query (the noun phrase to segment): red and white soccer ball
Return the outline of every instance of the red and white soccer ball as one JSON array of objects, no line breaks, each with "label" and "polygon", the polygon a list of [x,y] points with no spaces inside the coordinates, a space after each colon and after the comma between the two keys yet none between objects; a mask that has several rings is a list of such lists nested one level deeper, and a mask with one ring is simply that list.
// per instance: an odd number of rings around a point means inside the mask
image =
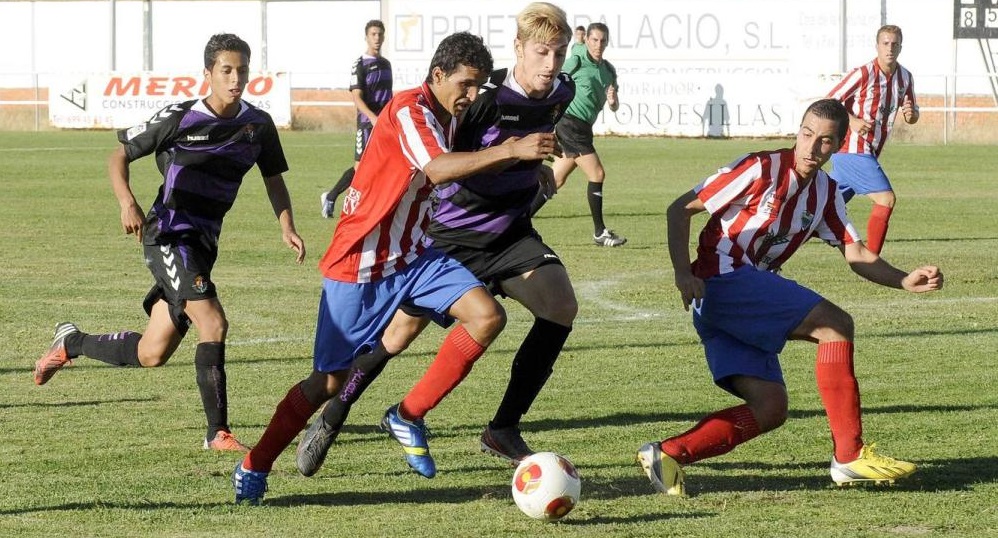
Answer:
[{"label": "red and white soccer ball", "polygon": [[524,458],[515,470],[512,485],[512,496],[519,509],[531,518],[547,521],[557,521],[569,513],[578,502],[581,491],[581,481],[578,473],[573,464],[564,457],[552,452],[540,452]]}]

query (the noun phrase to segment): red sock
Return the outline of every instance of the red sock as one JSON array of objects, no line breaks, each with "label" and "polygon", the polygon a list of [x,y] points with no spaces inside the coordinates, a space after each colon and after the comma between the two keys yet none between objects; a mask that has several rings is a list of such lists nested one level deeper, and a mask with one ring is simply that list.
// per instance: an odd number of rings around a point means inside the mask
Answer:
[{"label": "red sock", "polygon": [[745,404],[716,412],[704,418],[695,426],[682,434],[661,442],[661,450],[681,464],[686,464],[727,453],[739,445],[759,435],[759,427],[749,407]]},{"label": "red sock", "polygon": [[242,464],[244,468],[262,472],[269,472],[274,462],[280,454],[304,428],[308,420],[319,407],[310,403],[305,396],[299,383],[289,390],[284,399],[279,403],[271,420],[263,435],[254,448],[245,457]]},{"label": "red sock", "polygon": [[891,207],[878,204],[873,204],[867,226],[867,240],[866,245],[868,249],[880,255],[886,236],[892,211]]},{"label": "red sock", "polygon": [[474,340],[462,324],[449,333],[440,348],[436,357],[426,372],[401,402],[399,408],[400,415],[407,420],[421,419],[432,409],[468,375],[474,363],[484,352],[486,348]]},{"label": "red sock", "polygon": [[863,443],[859,390],[853,367],[853,343],[846,341],[820,343],[818,347],[816,367],[816,378],[819,392],[828,417],[833,440],[835,459],[841,463],[850,462],[857,458]]}]

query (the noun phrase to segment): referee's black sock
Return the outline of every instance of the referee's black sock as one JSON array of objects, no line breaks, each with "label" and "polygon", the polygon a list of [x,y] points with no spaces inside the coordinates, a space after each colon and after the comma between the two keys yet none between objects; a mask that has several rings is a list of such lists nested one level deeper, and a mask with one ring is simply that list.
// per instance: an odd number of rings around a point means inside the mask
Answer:
[{"label": "referee's black sock", "polygon": [[603,218],[603,191],[602,193],[603,182],[598,183],[590,181],[587,187],[587,197],[594,226],[594,236],[600,236],[606,227]]},{"label": "referee's black sock", "polygon": [[357,401],[369,385],[374,381],[394,355],[388,352],[380,341],[375,349],[356,358],[348,372],[346,380],[339,393],[329,400],[324,409],[321,418],[331,429],[336,430],[341,428],[347,417],[353,403]]},{"label": "referee's black sock", "polygon": [[512,363],[510,380],[503,398],[490,426],[495,429],[516,426],[527,412],[553,371],[553,364],[557,359],[572,329],[541,318],[536,318],[532,328],[521,345]]},{"label": "referee's black sock", "polygon": [[72,358],[82,355],[116,366],[140,366],[137,353],[138,344],[142,334],[129,331],[124,331],[117,333],[97,335],[92,335],[80,332],[68,335],[65,340],[67,355]]}]

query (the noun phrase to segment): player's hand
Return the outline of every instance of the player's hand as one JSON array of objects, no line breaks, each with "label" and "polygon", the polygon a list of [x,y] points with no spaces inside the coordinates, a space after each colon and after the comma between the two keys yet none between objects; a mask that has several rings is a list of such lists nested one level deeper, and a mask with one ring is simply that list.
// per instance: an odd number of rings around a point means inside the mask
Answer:
[{"label": "player's hand", "polygon": [[122,208],[120,216],[121,222],[123,229],[126,234],[135,234],[140,243],[143,238],[143,229],[144,219],[142,210],[137,203],[132,203]]},{"label": "player's hand", "polygon": [[[675,283],[680,292],[684,309],[688,312],[691,304],[695,301],[701,301],[705,295],[705,286],[703,280],[694,276],[690,271],[683,274],[679,273],[675,274]],[[700,308],[697,304],[693,308]]]},{"label": "player's hand", "polygon": [[550,155],[554,154],[557,148],[557,141],[554,133],[533,133],[522,138],[516,137],[512,137],[506,140],[502,145],[509,145],[512,156],[520,160],[536,160],[543,159]]},{"label": "player's hand", "polygon": [[284,243],[296,252],[296,264],[300,265],[304,262],[306,251],[303,239],[294,231],[287,231],[282,234]]},{"label": "player's hand", "polygon": [[865,137],[869,133],[873,126],[872,123],[855,116],[850,116],[850,128],[861,136]]},{"label": "player's hand", "polygon": [[914,123],[917,119],[917,113],[914,108],[911,98],[909,96],[905,96],[901,106],[901,110],[904,120],[908,123]]},{"label": "player's hand", "polygon": [[922,293],[941,289],[943,285],[943,273],[935,266],[922,266],[909,273],[902,281],[902,285],[903,289],[915,293]]},{"label": "player's hand", "polygon": [[540,192],[546,199],[550,199],[557,193],[557,188],[552,168],[542,164],[538,169],[538,180],[540,187]]}]

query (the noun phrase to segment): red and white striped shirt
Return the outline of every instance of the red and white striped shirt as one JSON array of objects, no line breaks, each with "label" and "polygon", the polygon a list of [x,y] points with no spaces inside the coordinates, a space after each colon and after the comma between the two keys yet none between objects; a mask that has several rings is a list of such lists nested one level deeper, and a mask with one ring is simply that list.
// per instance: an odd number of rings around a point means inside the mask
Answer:
[{"label": "red and white striped shirt", "polygon": [[843,103],[851,114],[871,123],[874,127],[863,137],[850,129],[845,137],[839,152],[880,155],[892,128],[897,113],[906,96],[910,98],[914,109],[918,109],[914,91],[912,74],[899,64],[891,75],[884,73],[880,68],[878,63],[876,59],[869,63],[854,69],[834,87],[828,96]]},{"label": "red and white striped shirt", "polygon": [[742,157],[701,182],[693,189],[711,216],[700,234],[696,260],[692,265],[694,274],[702,279],[730,272],[744,265],[751,265],[763,270],[776,270],[804,243],[813,235],[834,245],[851,243],[861,240],[847,216],[844,201],[834,181],[823,170],[818,170],[812,181],[802,180],[794,170],[794,149],[788,148],[754,153]]},{"label": "red and white striped shirt", "polygon": [[452,118],[448,125],[441,125],[433,111],[442,109],[425,82],[422,86],[398,93],[389,102],[381,113],[344,200],[342,213],[331,242],[319,266],[325,277],[338,281],[363,283],[375,281],[399,271],[411,263],[425,250],[423,239],[430,218],[432,186],[422,169],[437,156],[450,151],[457,120]]}]

